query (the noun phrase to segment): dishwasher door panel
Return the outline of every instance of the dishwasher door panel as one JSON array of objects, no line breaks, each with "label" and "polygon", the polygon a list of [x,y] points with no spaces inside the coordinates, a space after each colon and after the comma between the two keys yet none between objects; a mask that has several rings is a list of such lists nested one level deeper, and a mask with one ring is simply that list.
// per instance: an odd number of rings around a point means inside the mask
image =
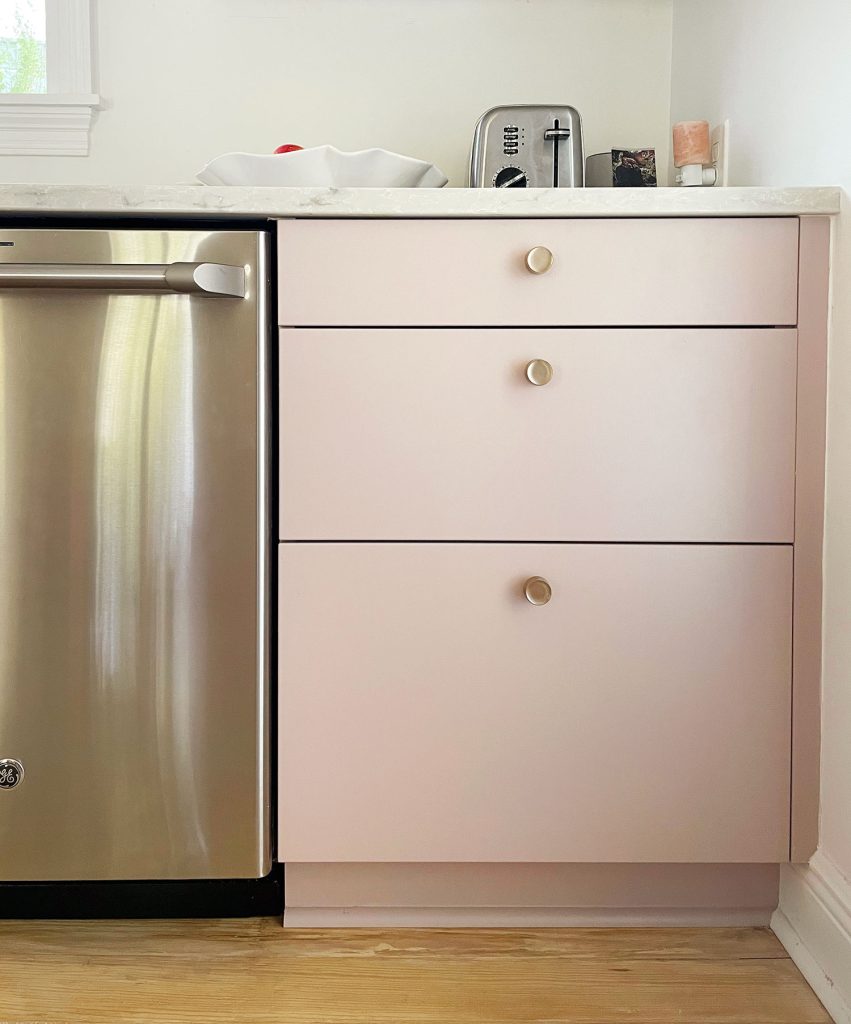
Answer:
[{"label": "dishwasher door panel", "polygon": [[3,264],[163,264],[200,261],[247,267],[245,299],[183,294],[135,294],[106,290],[0,287],[0,757],[19,761],[25,772],[18,786],[0,790],[0,880],[258,878],[270,870],[268,751],[265,393],[266,236],[259,232],[42,230],[0,230],[0,274]]}]

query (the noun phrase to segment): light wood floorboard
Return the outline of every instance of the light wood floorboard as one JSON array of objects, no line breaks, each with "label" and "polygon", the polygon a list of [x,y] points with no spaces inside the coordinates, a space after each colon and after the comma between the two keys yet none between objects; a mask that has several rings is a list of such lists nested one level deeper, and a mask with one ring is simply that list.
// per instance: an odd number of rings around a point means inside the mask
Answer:
[{"label": "light wood floorboard", "polygon": [[830,1019],[770,930],[757,928],[675,929],[633,929],[283,930],[273,918],[238,921],[0,922],[0,1021],[88,1024],[159,1022],[166,1024],[243,1024],[601,1024],[823,1024]]}]

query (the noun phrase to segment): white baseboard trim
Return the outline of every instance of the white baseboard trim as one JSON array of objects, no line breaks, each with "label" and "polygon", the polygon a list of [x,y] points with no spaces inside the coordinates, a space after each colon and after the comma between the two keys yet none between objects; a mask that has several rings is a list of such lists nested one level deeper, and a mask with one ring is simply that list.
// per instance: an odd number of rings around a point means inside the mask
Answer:
[{"label": "white baseboard trim", "polygon": [[821,851],[817,851],[809,865],[790,865],[781,869],[780,904],[771,919],[771,927],[835,1022],[839,1024],[851,1024],[851,884]]},{"label": "white baseboard trim", "polygon": [[470,928],[623,927],[684,927],[767,926],[772,916],[769,908],[603,908],[479,907],[467,908],[445,907],[286,907],[282,924],[286,928]]}]

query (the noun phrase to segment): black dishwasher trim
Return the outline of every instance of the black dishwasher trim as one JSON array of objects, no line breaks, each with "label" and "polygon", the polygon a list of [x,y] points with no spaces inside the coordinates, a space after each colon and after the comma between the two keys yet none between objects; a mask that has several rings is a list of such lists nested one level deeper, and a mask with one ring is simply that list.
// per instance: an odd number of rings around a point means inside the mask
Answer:
[{"label": "black dishwasher trim", "polygon": [[193,918],[282,916],[284,903],[283,865],[276,864],[267,876],[257,879],[219,879],[148,881],[0,882],[0,919],[88,919]]}]

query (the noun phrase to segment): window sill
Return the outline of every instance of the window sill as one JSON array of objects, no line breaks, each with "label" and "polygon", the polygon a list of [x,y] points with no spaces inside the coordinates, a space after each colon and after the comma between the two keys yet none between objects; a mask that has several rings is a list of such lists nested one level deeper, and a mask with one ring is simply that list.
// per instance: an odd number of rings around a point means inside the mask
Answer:
[{"label": "window sill", "polygon": [[86,94],[73,95],[67,94],[0,94],[0,155],[87,156],[89,149],[89,133],[94,114],[100,103],[98,95]]}]

